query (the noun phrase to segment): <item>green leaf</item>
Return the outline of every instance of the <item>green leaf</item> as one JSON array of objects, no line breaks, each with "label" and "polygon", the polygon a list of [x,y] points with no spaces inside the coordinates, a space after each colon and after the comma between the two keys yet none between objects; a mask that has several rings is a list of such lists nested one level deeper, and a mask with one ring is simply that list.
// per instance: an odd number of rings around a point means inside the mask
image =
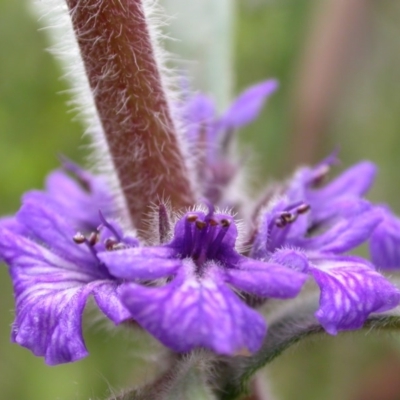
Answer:
[{"label": "green leaf", "polygon": [[[241,356],[225,360],[224,365],[219,368],[219,380],[222,384],[219,394],[219,400],[233,400],[238,398],[244,393],[248,391],[247,387],[250,379],[258,370],[268,364],[294,344],[307,337],[318,334],[326,334],[313,315],[317,307],[315,294],[303,302],[299,302],[295,307],[290,307],[286,304],[283,311],[276,314],[271,322],[270,319],[270,326],[262,347],[257,353],[250,357],[245,357]],[[375,329],[382,331],[395,331],[400,330],[400,307],[399,307],[384,313],[371,315],[366,322],[363,328],[368,330]]]}]

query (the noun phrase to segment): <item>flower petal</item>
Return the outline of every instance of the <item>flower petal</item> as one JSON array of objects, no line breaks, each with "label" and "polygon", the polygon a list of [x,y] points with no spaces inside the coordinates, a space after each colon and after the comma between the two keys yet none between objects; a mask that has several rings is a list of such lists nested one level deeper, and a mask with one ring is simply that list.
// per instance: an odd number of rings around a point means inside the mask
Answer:
[{"label": "flower petal", "polygon": [[131,317],[130,313],[123,305],[120,299],[120,292],[121,286],[120,282],[114,281],[108,280],[110,281],[98,281],[95,288],[92,293],[95,300],[100,310],[112,321],[116,324],[118,324],[127,319]]},{"label": "flower petal", "polygon": [[290,201],[309,201],[307,195],[310,189],[320,183],[321,179],[325,177],[327,173],[334,164],[338,163],[337,154],[337,149],[315,166],[310,167],[308,166],[297,169],[290,180],[287,183],[287,187],[285,191],[285,194]]},{"label": "flower petal", "polygon": [[310,237],[293,238],[288,244],[310,250],[315,250],[324,252],[341,253],[353,249],[368,239],[372,232],[382,219],[381,211],[366,201],[352,198],[344,198],[339,201],[335,208],[340,216],[327,231]]},{"label": "flower petal", "polygon": [[0,218],[0,229],[4,228],[9,230],[15,233],[17,233],[21,235],[29,235],[29,231],[24,225],[19,222],[15,216],[8,216]]},{"label": "flower petal", "polygon": [[[16,314],[13,326],[12,339],[17,343],[28,348],[36,355],[45,357],[47,363],[51,365],[78,360],[87,354],[82,336],[81,321],[82,313],[88,296],[93,292],[100,307],[109,318],[116,322],[129,315],[116,296],[111,296],[115,286],[115,282],[103,280],[94,280],[93,276],[79,266],[52,253],[47,249],[28,239],[13,233],[5,229],[0,229],[0,253],[10,267],[10,274],[13,281],[16,305]],[[106,304],[105,297],[109,300]]]},{"label": "flower petal", "polygon": [[176,255],[174,250],[164,246],[155,247],[139,247],[106,252],[99,252],[97,257],[102,261],[113,276],[124,279],[137,280],[135,279],[148,280],[155,279],[169,276],[175,273],[177,269],[181,266],[182,261],[173,257]]},{"label": "flower petal", "polygon": [[220,123],[220,129],[238,129],[248,124],[257,118],[267,98],[277,90],[278,86],[278,82],[274,79],[271,79],[252,86],[239,95],[238,97],[221,118]]},{"label": "flower petal", "polygon": [[377,168],[371,161],[362,161],[347,169],[335,179],[322,188],[310,192],[310,202],[313,203],[313,199],[317,197],[320,199],[323,197],[328,201],[336,197],[347,196],[355,196],[357,197],[365,195],[371,187],[375,178]]},{"label": "flower petal", "polygon": [[72,281],[80,283],[90,281],[97,277],[103,278],[96,269],[85,268],[59,256],[53,253],[48,249],[24,237],[14,233],[6,229],[0,229],[0,253],[3,259],[9,264],[11,268],[17,267],[21,267],[26,275],[27,282],[26,283],[27,288],[33,285],[36,279],[51,282],[55,282]]},{"label": "flower petal", "polygon": [[94,230],[100,223],[98,212],[100,209],[106,217],[110,217],[115,210],[115,205],[110,191],[107,186],[106,182],[99,177],[91,174],[69,161],[65,161],[64,164],[78,179],[74,179],[63,171],[59,170],[52,172],[48,177],[46,181],[46,191],[34,191],[28,192],[29,196],[39,202],[52,204],[52,206],[62,211],[63,215],[69,220],[74,229],[81,229]]},{"label": "flower petal", "polygon": [[282,248],[275,251],[268,260],[269,262],[279,264],[298,272],[307,273],[309,268],[309,262],[304,252],[298,249],[288,248]]},{"label": "flower petal", "polygon": [[383,220],[374,231],[370,240],[370,250],[372,262],[379,268],[390,269],[400,269],[400,219],[395,216],[388,210],[381,208],[384,218]]},{"label": "flower petal", "polygon": [[107,281],[95,281],[83,286],[72,287],[58,290],[54,287],[50,290],[43,290],[39,287],[28,297],[18,304],[16,318],[13,324],[12,337],[13,341],[29,349],[37,356],[44,356],[47,364],[52,365],[77,361],[88,354],[82,335],[82,315],[88,296],[93,293],[99,306],[108,317],[117,324],[131,315],[115,296],[109,296],[113,289],[114,283]]},{"label": "flower petal", "polygon": [[17,220],[28,228],[31,234],[36,239],[51,247],[52,251],[64,258],[82,266],[85,269],[97,270],[96,266],[98,262],[88,250],[86,246],[74,244],[73,237],[75,233],[65,219],[59,214],[45,204],[36,203],[36,200],[32,200],[30,196],[26,196],[24,203],[17,215]]},{"label": "flower petal", "polygon": [[362,259],[357,257],[346,257],[332,256],[313,260],[313,266],[310,271],[321,290],[320,301],[320,306],[315,316],[327,332],[334,335],[340,330],[358,329],[363,325],[370,313],[388,310],[398,305],[400,301],[400,291],[384,277],[374,270],[372,266]]},{"label": "flower petal", "polygon": [[[216,108],[213,100],[207,96],[202,94],[198,94],[191,97],[187,102],[183,111],[185,119],[190,123],[201,125],[202,124],[209,124],[215,120],[216,114]],[[196,138],[188,137],[191,139],[198,139]]]},{"label": "flower petal", "polygon": [[87,352],[82,336],[81,321],[82,313],[89,293],[83,285],[60,290],[55,289],[45,290],[37,290],[17,305],[16,316],[13,326],[12,335],[13,341],[29,349],[37,356],[44,356],[46,362],[50,365],[75,361],[86,356]]},{"label": "flower petal", "polygon": [[260,347],[266,331],[266,327],[263,318],[255,311],[242,302],[223,282],[215,266],[209,269],[207,275],[200,279],[191,274],[188,270],[194,268],[189,261],[171,283],[162,287],[150,288],[131,283],[124,285],[122,293],[122,300],[137,322],[165,345],[178,352],[187,352],[194,348],[201,347],[208,348],[219,354],[234,355],[257,351]]},{"label": "flower petal", "polygon": [[336,216],[344,209],[337,206],[344,197],[359,199],[371,188],[376,174],[376,166],[372,163],[368,161],[363,161],[350,167],[335,179],[326,185],[321,187],[321,182],[326,176],[332,165],[337,162],[336,151],[324,160],[312,168],[302,168],[296,172],[293,178],[289,181],[286,195],[293,201],[304,201],[311,206],[312,214],[314,223],[319,223]]},{"label": "flower petal", "polygon": [[265,262],[248,259],[243,257],[237,268],[225,269],[225,280],[234,287],[249,293],[262,297],[268,297],[285,299],[297,296],[308,277],[306,274],[289,269],[285,266],[270,262]]},{"label": "flower petal", "polygon": [[[195,155],[198,155],[199,151],[205,150],[209,158],[218,146],[215,140],[215,129],[214,131],[216,108],[213,100],[206,96],[201,94],[197,94],[189,99],[183,107],[183,117],[186,127],[185,137],[188,142],[190,151]],[[199,144],[203,145],[203,149],[199,149]],[[200,136],[205,133],[205,137]]]}]

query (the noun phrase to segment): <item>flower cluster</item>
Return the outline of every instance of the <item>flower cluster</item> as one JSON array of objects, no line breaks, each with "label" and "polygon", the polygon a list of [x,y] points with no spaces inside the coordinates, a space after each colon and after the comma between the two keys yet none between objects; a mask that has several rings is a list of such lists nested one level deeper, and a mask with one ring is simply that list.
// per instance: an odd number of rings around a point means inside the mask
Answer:
[{"label": "flower cluster", "polygon": [[[384,206],[375,206],[362,198],[373,182],[375,168],[370,162],[362,162],[350,168],[333,181],[323,185],[331,166],[337,161],[335,153],[313,168],[303,168],[279,188],[267,203],[259,208],[255,229],[245,229],[245,238],[240,238],[237,221],[231,213],[213,208],[220,203],[225,190],[237,165],[228,168],[226,141],[232,131],[251,121],[257,114],[264,100],[275,88],[275,81],[267,81],[246,91],[220,119],[204,97],[192,98],[186,109],[188,143],[203,143],[196,149],[206,207],[196,206],[173,218],[163,203],[159,209],[160,230],[157,244],[149,245],[131,232],[124,232],[118,222],[118,212],[111,194],[101,177],[90,174],[69,161],[64,161],[64,169],[49,175],[45,191],[31,191],[24,196],[22,207],[15,216],[0,223],[0,256],[8,265],[14,288],[16,305],[15,320],[12,329],[12,340],[53,364],[78,360],[87,354],[82,334],[81,317],[88,297],[92,295],[98,307],[114,324],[132,319],[167,347],[177,352],[187,352],[201,346],[218,354],[231,355],[254,353],[259,349],[266,334],[267,326],[258,307],[268,298],[288,299],[297,296],[310,275],[322,292],[315,316],[328,333],[335,334],[341,330],[360,328],[371,313],[388,310],[400,304],[400,292],[375,267],[400,268],[400,222]],[[373,263],[347,253],[368,240],[370,244]]]},{"label": "flower cluster", "polygon": [[377,271],[373,264],[362,258],[345,254],[365,241],[378,230],[382,223],[382,214],[380,209],[361,198],[371,185],[375,172],[374,166],[368,162],[362,162],[350,168],[329,184],[320,187],[336,157],[332,155],[313,168],[301,168],[288,183],[284,198],[278,201],[263,215],[260,230],[256,236],[252,252],[252,257],[273,260],[311,275],[321,290],[320,306],[315,315],[327,332],[334,335],[340,330],[361,328],[370,313],[388,310],[396,306],[400,300],[400,293],[392,284]]},{"label": "flower cluster", "polygon": [[[110,320],[117,323],[129,318],[129,314],[120,301],[118,293],[119,283],[108,271],[97,257],[97,251],[112,241],[117,241],[127,246],[138,246],[137,240],[130,237],[123,237],[117,225],[106,223],[87,237],[78,232],[95,227],[102,222],[97,210],[97,217],[95,211],[100,206],[105,206],[104,211],[108,210],[109,193],[103,193],[101,179],[74,167],[77,180],[82,183],[83,176],[86,184],[81,186],[62,171],[56,171],[49,176],[46,192],[31,191],[23,197],[23,205],[15,217],[12,224],[8,220],[1,227],[1,256],[9,265],[14,288],[16,303],[16,314],[12,329],[12,340],[21,345],[30,349],[35,355],[44,356],[48,364],[55,364],[77,360],[85,356],[87,352],[82,339],[81,324],[82,313],[88,296],[92,294],[99,307]],[[69,201],[72,207],[64,204]],[[78,247],[77,242],[84,244]],[[73,165],[68,163],[68,168]]]}]

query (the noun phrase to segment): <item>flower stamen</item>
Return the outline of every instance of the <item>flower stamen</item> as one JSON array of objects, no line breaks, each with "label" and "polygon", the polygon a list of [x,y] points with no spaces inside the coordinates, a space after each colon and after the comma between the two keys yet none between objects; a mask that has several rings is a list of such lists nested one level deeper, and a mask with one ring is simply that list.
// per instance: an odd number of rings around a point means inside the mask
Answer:
[{"label": "flower stamen", "polygon": [[274,225],[279,228],[283,228],[297,220],[298,216],[304,214],[310,210],[310,205],[305,203],[301,203],[300,205],[290,206],[287,210],[281,211],[277,213],[277,217],[274,220]]},{"label": "flower stamen", "polygon": [[73,236],[73,241],[77,244],[81,244],[85,243],[86,238],[85,237],[82,233],[78,232]]},{"label": "flower stamen", "polygon": [[229,220],[225,218],[219,220],[214,217],[214,210],[210,208],[210,211],[202,220],[198,215],[190,214],[186,217],[185,230],[185,252],[182,257],[190,257],[199,268],[203,266],[207,261],[207,260],[215,258],[219,250],[221,244],[231,224]]},{"label": "flower stamen", "polygon": [[94,247],[97,242],[98,242],[99,238],[99,232],[92,232],[89,236],[89,238],[88,238],[78,231],[73,237],[73,240],[77,245],[86,244],[89,250],[96,260],[100,263],[100,261],[97,256],[97,252],[95,248]]}]

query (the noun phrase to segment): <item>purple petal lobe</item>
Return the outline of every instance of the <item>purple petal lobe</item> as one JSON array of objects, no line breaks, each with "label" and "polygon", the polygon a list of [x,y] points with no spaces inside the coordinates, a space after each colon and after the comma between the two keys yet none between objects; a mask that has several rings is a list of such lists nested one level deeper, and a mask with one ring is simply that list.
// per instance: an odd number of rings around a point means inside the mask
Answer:
[{"label": "purple petal lobe", "polygon": [[383,208],[381,210],[384,216],[383,220],[374,231],[370,240],[370,250],[372,261],[377,267],[387,269],[400,269],[400,219],[387,210]]},{"label": "purple petal lobe", "polygon": [[165,345],[178,352],[187,352],[194,348],[201,347],[208,348],[219,354],[232,355],[258,351],[267,330],[263,318],[255,311],[246,305],[224,284],[215,267],[211,267],[207,275],[200,278],[194,276],[189,270],[194,267],[188,261],[185,266],[171,283],[162,287],[150,288],[130,283],[123,286],[122,300],[136,321]]},{"label": "purple petal lobe", "polygon": [[222,117],[220,123],[224,129],[237,129],[248,124],[257,118],[267,98],[277,90],[278,86],[278,82],[273,79],[252,86],[247,89],[239,96]]},{"label": "purple petal lobe", "polygon": [[313,260],[314,264],[310,271],[321,290],[320,301],[320,306],[315,316],[327,332],[334,335],[340,330],[358,329],[362,326],[370,313],[388,310],[398,305],[400,301],[400,291],[384,277],[374,270],[372,266],[362,259],[357,257],[345,257],[334,256],[318,260]]},{"label": "purple petal lobe", "polygon": [[78,360],[87,354],[82,336],[81,321],[82,313],[88,296],[93,293],[100,307],[107,316],[115,322],[119,322],[129,315],[115,294],[115,282],[101,280],[101,272],[92,271],[58,256],[47,249],[28,239],[4,229],[0,229],[0,252],[9,266],[14,288],[16,307],[16,314],[11,338],[17,343],[28,348],[37,356],[44,356],[47,363],[51,365]]},{"label": "purple petal lobe", "polygon": [[97,304],[101,311],[112,321],[116,324],[118,324],[125,320],[130,318],[131,316],[129,312],[123,305],[120,300],[120,283],[111,281],[98,281],[95,288],[92,293]]},{"label": "purple petal lobe", "polygon": [[71,162],[65,163],[66,168],[72,172],[77,179],[74,179],[63,171],[59,170],[54,172],[49,175],[46,181],[46,192],[34,191],[27,193],[35,198],[39,201],[45,203],[52,203],[65,217],[69,219],[74,229],[95,229],[99,224],[98,210],[101,209],[106,217],[111,216],[115,209],[114,203],[111,192],[107,186],[106,182],[99,177],[91,174]]},{"label": "purple petal lobe", "polygon": [[341,215],[341,218],[337,219],[327,231],[309,238],[301,238],[292,240],[291,244],[310,250],[314,250],[326,252],[339,253],[345,252],[356,247],[368,239],[372,232],[382,219],[380,210],[371,206],[367,201],[350,198],[344,198],[335,205],[337,213]]},{"label": "purple petal lobe", "polygon": [[[86,352],[81,333],[80,324],[76,319],[81,317],[81,312],[87,296],[82,291],[82,285],[88,281],[88,277],[76,270],[74,266],[58,258],[47,250],[28,240],[13,234],[4,230],[0,230],[0,251],[6,261],[11,267],[10,273],[13,281],[16,300],[16,315],[12,334],[13,340],[21,345],[30,349],[35,355],[46,356],[46,362],[53,364],[72,361],[85,356]],[[66,312],[70,320],[69,329],[64,329],[64,338],[56,328],[59,323],[65,324],[65,319],[60,318]],[[54,269],[54,265],[61,264],[66,270]],[[67,337],[69,339],[62,343],[62,348],[58,348],[58,344]],[[48,350],[51,354],[47,355]]]},{"label": "purple petal lobe", "polygon": [[307,275],[290,269],[285,266],[269,262],[263,262],[250,259],[243,257],[241,262],[237,268],[233,269],[225,269],[226,281],[236,288],[261,297],[281,298],[282,299],[295,297],[300,291],[303,285],[307,279]]},{"label": "purple petal lobe", "polygon": [[192,97],[186,105],[184,110],[186,119],[190,122],[195,123],[200,125],[205,123],[208,124],[214,120],[216,116],[216,109],[213,100],[206,96],[201,94],[199,94]]},{"label": "purple petal lobe", "polygon": [[29,349],[37,356],[44,356],[46,362],[50,365],[75,361],[86,356],[87,352],[82,336],[81,317],[88,294],[84,287],[71,287],[60,290],[54,288],[50,290],[42,289],[38,286],[38,290],[19,302],[17,298],[17,315],[13,325],[12,338],[15,342]]},{"label": "purple petal lobe", "polygon": [[8,216],[0,218],[0,229],[4,228],[9,230],[15,233],[17,233],[21,235],[25,235],[29,234],[29,230],[15,218],[15,216]]},{"label": "purple petal lobe", "polygon": [[316,186],[320,186],[321,180],[324,181],[328,172],[329,172],[332,166],[339,163],[337,156],[337,150],[333,152],[320,162],[312,167],[303,167],[298,169],[295,173],[293,177],[288,184],[287,196],[292,200],[304,200],[307,198],[306,194],[309,189]]},{"label": "purple petal lobe", "polygon": [[35,238],[51,247],[52,251],[73,262],[87,266],[93,266],[96,262],[85,246],[79,246],[73,243],[73,237],[75,233],[64,218],[50,207],[48,207],[44,204],[39,204],[29,196],[25,196],[25,201],[17,215],[17,220],[26,226],[26,227]]},{"label": "purple petal lobe", "polygon": [[141,247],[98,253],[99,260],[103,261],[109,271],[113,276],[124,279],[138,280],[144,280],[155,279],[168,276],[174,274],[181,265],[182,261],[173,257],[176,255],[174,250],[167,247]]},{"label": "purple petal lobe", "polygon": [[301,168],[289,183],[286,195],[293,201],[300,200],[304,201],[311,206],[312,214],[314,222],[318,223],[329,219],[338,215],[342,209],[336,209],[344,198],[353,198],[360,199],[371,187],[376,174],[376,166],[372,163],[368,161],[363,161],[347,169],[335,179],[327,184],[323,185],[333,164],[337,163],[336,153],[334,153],[312,168]]},{"label": "purple petal lobe", "polygon": [[19,268],[26,274],[27,282],[27,286],[32,286],[36,279],[52,282],[72,281],[81,282],[88,282],[92,280],[96,277],[96,271],[86,270],[79,265],[64,259],[38,244],[26,238],[5,229],[0,229],[0,252],[7,263],[9,264],[13,271]]},{"label": "purple petal lobe", "polygon": [[376,175],[376,167],[372,162],[366,161],[362,161],[349,168],[326,186],[318,190],[318,196],[322,196],[328,200],[345,195],[348,196],[363,196],[371,187]]},{"label": "purple petal lobe", "polygon": [[290,249],[282,248],[284,249],[279,249],[274,252],[270,257],[269,262],[279,264],[289,268],[295,271],[307,273],[309,268],[309,264],[308,260],[306,256],[302,251],[288,248]]}]

